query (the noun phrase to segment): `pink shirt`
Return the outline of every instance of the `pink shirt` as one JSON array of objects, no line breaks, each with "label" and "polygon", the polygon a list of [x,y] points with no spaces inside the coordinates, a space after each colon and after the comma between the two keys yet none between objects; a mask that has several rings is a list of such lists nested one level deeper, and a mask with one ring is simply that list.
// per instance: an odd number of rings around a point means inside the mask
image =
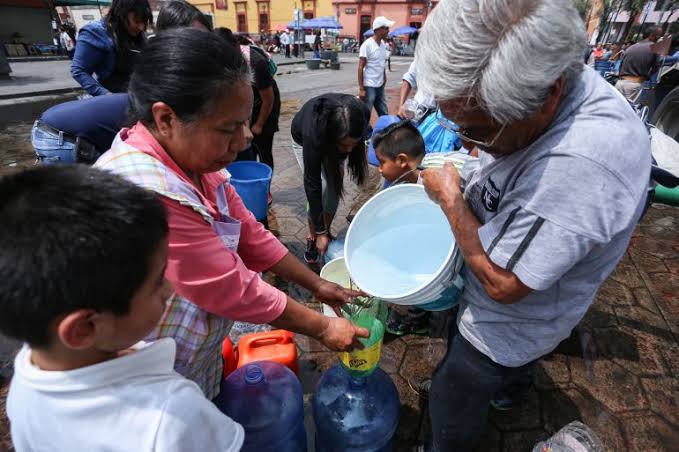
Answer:
[{"label": "pink shirt", "polygon": [[[161,200],[167,209],[169,228],[169,253],[166,277],[174,286],[178,294],[190,300],[204,310],[224,318],[259,323],[267,323],[281,316],[287,302],[287,295],[263,281],[258,273],[267,270],[280,261],[288,252],[287,248],[262,226],[246,208],[232,185],[226,185],[226,193],[230,216],[242,222],[238,253],[229,250],[212,228],[197,212],[171,199],[161,196]],[[121,138],[129,145],[157,159],[189,184],[196,186],[175,163],[143,124],[137,123],[133,128],[121,132]],[[204,191],[199,190],[202,204],[207,207],[214,218],[219,218],[216,200],[216,188],[227,180],[222,173],[208,173],[200,176]]]}]

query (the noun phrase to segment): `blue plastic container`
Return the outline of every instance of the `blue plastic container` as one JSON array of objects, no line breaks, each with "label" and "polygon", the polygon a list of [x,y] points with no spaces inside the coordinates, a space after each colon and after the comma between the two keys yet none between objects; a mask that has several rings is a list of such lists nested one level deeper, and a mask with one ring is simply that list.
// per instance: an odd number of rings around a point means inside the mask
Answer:
[{"label": "blue plastic container", "polygon": [[227,167],[227,171],[231,174],[231,178],[230,182],[242,199],[247,209],[251,211],[257,220],[263,220],[267,218],[268,202],[268,196],[272,175],[272,171],[270,167],[262,163],[251,161],[239,161],[231,164]]},{"label": "blue plastic container", "polygon": [[245,441],[240,452],[306,452],[307,447],[303,408],[303,394],[301,384],[293,372],[285,366],[269,361],[260,361],[239,368],[223,381],[220,394],[216,403],[221,411],[243,426],[245,433]]},{"label": "blue plastic container", "polygon": [[398,393],[392,379],[379,367],[369,377],[353,378],[338,363],[324,373],[321,377],[312,402],[314,419],[316,430],[316,452],[387,452],[392,450],[392,440],[398,424],[400,403]]}]

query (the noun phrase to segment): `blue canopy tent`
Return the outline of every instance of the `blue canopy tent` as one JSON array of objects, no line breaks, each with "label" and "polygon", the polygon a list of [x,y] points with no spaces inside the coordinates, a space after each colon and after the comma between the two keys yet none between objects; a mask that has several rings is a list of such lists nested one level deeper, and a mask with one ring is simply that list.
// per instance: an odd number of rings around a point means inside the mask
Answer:
[{"label": "blue canopy tent", "polygon": [[305,20],[303,24],[304,28],[319,29],[341,29],[344,27],[338,22],[334,16],[326,16],[324,17],[319,17],[311,19]]},{"label": "blue canopy tent", "polygon": [[401,26],[389,32],[389,37],[401,36],[406,35],[410,35],[418,31],[417,30],[417,29],[413,27],[407,26]]},{"label": "blue canopy tent", "polygon": [[341,29],[344,27],[337,22],[335,18],[331,16],[325,17],[320,17],[312,19],[306,19],[298,24],[294,21],[288,23],[288,28],[297,30],[306,29]]},{"label": "blue canopy tent", "polygon": [[366,37],[370,37],[374,35],[374,31],[371,29],[363,33],[363,36]]}]

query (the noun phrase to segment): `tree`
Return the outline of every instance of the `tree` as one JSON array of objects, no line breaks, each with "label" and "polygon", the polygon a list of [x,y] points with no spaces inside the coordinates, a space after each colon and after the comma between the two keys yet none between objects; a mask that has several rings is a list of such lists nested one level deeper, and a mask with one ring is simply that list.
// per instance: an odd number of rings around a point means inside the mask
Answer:
[{"label": "tree", "polygon": [[[629,40],[633,27],[633,23],[638,17],[638,16],[645,7],[648,0],[625,0],[625,8],[623,8],[629,12],[629,18],[626,26],[627,32],[626,31],[625,41]],[[641,24],[642,29],[644,24]]]},{"label": "tree", "polygon": [[579,13],[584,22],[585,21],[589,11],[590,11],[591,7],[591,0],[574,0],[575,6]]}]

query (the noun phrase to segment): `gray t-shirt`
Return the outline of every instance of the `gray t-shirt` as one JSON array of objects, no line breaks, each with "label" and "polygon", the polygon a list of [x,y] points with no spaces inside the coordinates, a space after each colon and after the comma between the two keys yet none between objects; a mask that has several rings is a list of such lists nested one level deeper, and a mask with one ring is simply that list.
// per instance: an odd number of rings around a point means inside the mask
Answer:
[{"label": "gray t-shirt", "polygon": [[651,159],[650,144],[647,131],[623,97],[591,68],[585,67],[561,105],[553,124],[537,141],[519,152],[497,159],[486,153],[480,153],[480,165],[471,178],[464,194],[468,204],[482,224],[478,234],[485,250],[495,264],[513,273],[533,291],[520,301],[509,305],[501,304],[489,298],[480,282],[468,268],[464,274],[466,284],[458,317],[459,332],[479,350],[501,365],[517,368],[548,353],[567,337],[589,308],[599,287],[611,272],[624,253],[643,208],[649,183]]}]

